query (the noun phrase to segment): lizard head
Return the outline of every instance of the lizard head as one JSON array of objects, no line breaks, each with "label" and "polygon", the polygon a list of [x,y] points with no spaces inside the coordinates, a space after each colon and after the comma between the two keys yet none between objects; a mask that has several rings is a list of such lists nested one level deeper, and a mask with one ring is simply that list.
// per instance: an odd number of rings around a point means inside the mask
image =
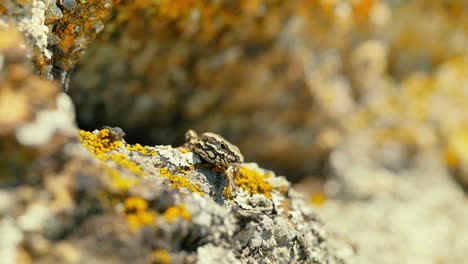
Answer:
[{"label": "lizard head", "polygon": [[208,132],[201,134],[203,135],[198,136],[196,132],[192,130],[188,130],[185,136],[186,141],[188,145],[191,150],[199,155],[206,161],[212,164],[217,165],[229,165],[235,163],[242,163],[244,160],[244,158],[237,146],[234,145],[219,135],[212,133]]}]

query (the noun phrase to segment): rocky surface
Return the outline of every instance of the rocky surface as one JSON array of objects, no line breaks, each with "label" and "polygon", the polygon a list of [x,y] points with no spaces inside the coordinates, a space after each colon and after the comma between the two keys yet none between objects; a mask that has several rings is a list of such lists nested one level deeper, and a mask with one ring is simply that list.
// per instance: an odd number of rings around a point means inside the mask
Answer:
[{"label": "rocky surface", "polygon": [[468,233],[468,225],[465,220],[468,216],[468,206],[466,195],[460,186],[454,180],[436,152],[431,151],[419,156],[410,162],[403,160],[406,165],[397,169],[383,166],[375,154],[375,146],[370,145],[365,136],[360,138],[354,138],[353,143],[344,144],[332,153],[331,160],[333,176],[326,184],[327,195],[335,198],[317,207],[331,230],[340,234],[353,234],[348,240],[355,248],[358,253],[355,263],[463,263],[468,257],[468,244],[466,240]]},{"label": "rocky surface", "polygon": [[2,61],[0,76],[0,145],[0,233],[0,258],[3,263],[239,263],[346,263],[352,261],[353,251],[344,245],[335,246],[318,217],[284,177],[278,177],[271,171],[264,170],[254,163],[240,163],[234,179],[237,188],[231,190],[232,196],[226,197],[226,168],[212,165],[202,161],[199,156],[182,147],[160,146],[152,147],[126,143],[123,138],[125,134],[120,128],[106,127],[92,132],[76,129],[73,105],[69,97],[58,89],[58,83],[44,80],[34,74],[27,59],[22,36],[14,27],[0,31],[0,57]]},{"label": "rocky surface", "polygon": [[68,73],[82,56],[84,50],[89,44],[104,27],[104,23],[108,17],[111,6],[111,0],[99,1],[49,0],[26,0],[22,1],[8,0],[4,0],[0,5],[0,28],[9,24],[13,24],[17,25],[18,30],[23,33],[27,46],[27,55],[34,64],[38,72],[45,78],[60,80],[66,87],[68,82]]},{"label": "rocky surface", "polygon": [[22,181],[15,187],[2,190],[3,201],[1,229],[7,233],[12,232],[16,239],[3,242],[7,247],[1,258],[9,263],[15,263],[14,253],[20,251],[22,258],[29,258],[35,263],[59,262],[64,263],[126,263],[130,261],[137,263],[315,263],[343,263],[353,255],[349,248],[348,255],[338,256],[333,247],[329,245],[327,234],[321,222],[284,178],[258,168],[255,164],[245,164],[235,179],[245,179],[236,191],[235,199],[227,199],[222,192],[226,183],[223,170],[201,162],[200,158],[191,152],[167,146],[145,147],[138,145],[129,145],[120,139],[113,138],[113,130],[103,129],[94,133],[81,131],[81,140],[88,150],[77,142],[65,145],[61,153],[65,161],[62,170],[37,173],[36,183],[25,187]]}]

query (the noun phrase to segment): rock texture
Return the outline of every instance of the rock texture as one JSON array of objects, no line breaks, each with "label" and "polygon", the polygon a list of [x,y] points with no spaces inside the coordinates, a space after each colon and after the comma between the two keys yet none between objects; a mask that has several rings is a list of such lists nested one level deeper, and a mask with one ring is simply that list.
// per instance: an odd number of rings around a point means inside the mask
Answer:
[{"label": "rock texture", "polygon": [[0,27],[10,24],[16,24],[18,29],[23,33],[27,46],[27,55],[35,65],[37,71],[45,78],[60,80],[63,84],[67,85],[69,72],[82,56],[83,51],[102,29],[107,18],[112,5],[110,0],[98,1],[50,0],[27,0],[23,1],[5,0],[0,3]]},{"label": "rock texture", "polygon": [[318,209],[328,225],[335,233],[352,235],[349,241],[356,248],[357,254],[356,263],[444,263],[463,263],[468,257],[468,243],[465,238],[468,234],[468,226],[465,220],[468,216],[468,206],[465,193],[451,176],[436,152],[430,151],[415,158],[410,162],[403,160],[406,164],[397,169],[383,166],[376,156],[376,147],[369,144],[368,137],[362,137],[343,145],[332,153],[331,162],[334,177],[326,184],[327,193],[335,200],[323,203]]}]

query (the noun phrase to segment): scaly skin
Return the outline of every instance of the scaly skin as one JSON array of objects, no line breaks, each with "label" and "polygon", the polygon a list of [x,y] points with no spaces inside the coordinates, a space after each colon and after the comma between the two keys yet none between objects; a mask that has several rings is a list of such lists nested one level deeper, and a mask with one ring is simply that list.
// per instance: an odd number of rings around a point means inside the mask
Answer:
[{"label": "scaly skin", "polygon": [[235,197],[235,193],[232,192],[235,190],[234,177],[235,173],[238,167],[244,160],[244,158],[237,146],[235,146],[219,135],[213,133],[207,132],[199,136],[194,130],[188,130],[185,135],[186,143],[186,147],[195,153],[199,155],[202,159],[211,164],[219,166],[228,167],[225,171],[229,184],[228,188],[225,189],[225,194],[228,198]]}]

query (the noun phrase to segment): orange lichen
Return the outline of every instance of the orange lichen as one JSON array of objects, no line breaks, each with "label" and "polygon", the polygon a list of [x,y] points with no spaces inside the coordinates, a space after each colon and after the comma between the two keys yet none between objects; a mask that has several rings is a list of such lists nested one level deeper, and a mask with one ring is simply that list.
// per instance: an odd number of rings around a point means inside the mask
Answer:
[{"label": "orange lichen", "polygon": [[262,194],[271,199],[271,191],[275,187],[266,181],[267,177],[268,178],[272,176],[269,174],[265,174],[255,170],[243,167],[240,167],[235,175],[235,183],[251,194]]},{"label": "orange lichen", "polygon": [[454,150],[447,149],[444,153],[444,157],[446,164],[450,167],[456,167],[460,165],[460,161],[458,157],[453,151]]},{"label": "orange lichen", "polygon": [[204,194],[201,189],[200,186],[192,183],[184,176],[172,174],[167,168],[161,168],[160,171],[160,175],[163,177],[167,177],[171,182],[171,186],[174,188],[178,189],[182,188],[186,188],[190,190],[203,196]]},{"label": "orange lichen", "polygon": [[111,141],[110,137],[110,133],[109,129],[105,128],[99,131],[95,134],[88,131],[80,130],[79,134],[80,136],[80,140],[83,144],[100,159],[106,159],[105,154],[106,153],[116,149],[120,147],[122,143],[121,141]]},{"label": "orange lichen", "polygon": [[352,4],[353,12],[355,15],[358,21],[366,22],[365,21],[369,16],[370,13],[372,8],[375,4],[375,0],[362,0],[360,1],[353,1]]},{"label": "orange lichen", "polygon": [[180,218],[182,218],[188,221],[191,221],[191,215],[184,205],[180,205],[176,206],[172,206],[166,209],[164,213],[163,212],[163,217],[165,218],[167,222],[172,223],[177,219]]},{"label": "orange lichen", "polygon": [[159,250],[154,250],[151,255],[151,259],[152,263],[157,264],[168,264],[171,262],[171,258],[169,253],[167,250],[161,249],[157,249]]},{"label": "orange lichen", "polygon": [[186,14],[190,11],[195,2],[194,0],[174,0],[170,1],[161,1],[161,2],[158,9],[161,15],[167,17],[171,19],[174,19]]},{"label": "orange lichen", "polygon": [[1,4],[0,5],[0,15],[2,15],[6,13],[7,9]]},{"label": "orange lichen", "polygon": [[149,148],[149,146],[143,146],[137,143],[138,144],[132,145],[128,144],[126,145],[126,149],[131,151],[135,151],[143,155],[152,156],[154,156],[158,155],[158,152]]},{"label": "orange lichen", "polygon": [[152,210],[148,210],[148,202],[140,197],[128,197],[124,202],[124,204],[126,211],[128,223],[131,230],[137,230],[144,226],[150,226],[154,225],[154,221],[156,217],[156,213]]},{"label": "orange lichen", "polygon": [[104,23],[109,17],[112,5],[111,5],[105,1],[99,1],[94,0],[90,1],[76,1],[75,8],[69,10],[67,9],[62,9],[63,17],[55,23],[52,30],[54,35],[60,40],[57,44],[57,48],[61,51],[54,54],[54,58],[63,70],[67,70],[71,67],[73,67],[83,54],[83,49],[86,48],[88,43],[93,40],[100,31]]}]

